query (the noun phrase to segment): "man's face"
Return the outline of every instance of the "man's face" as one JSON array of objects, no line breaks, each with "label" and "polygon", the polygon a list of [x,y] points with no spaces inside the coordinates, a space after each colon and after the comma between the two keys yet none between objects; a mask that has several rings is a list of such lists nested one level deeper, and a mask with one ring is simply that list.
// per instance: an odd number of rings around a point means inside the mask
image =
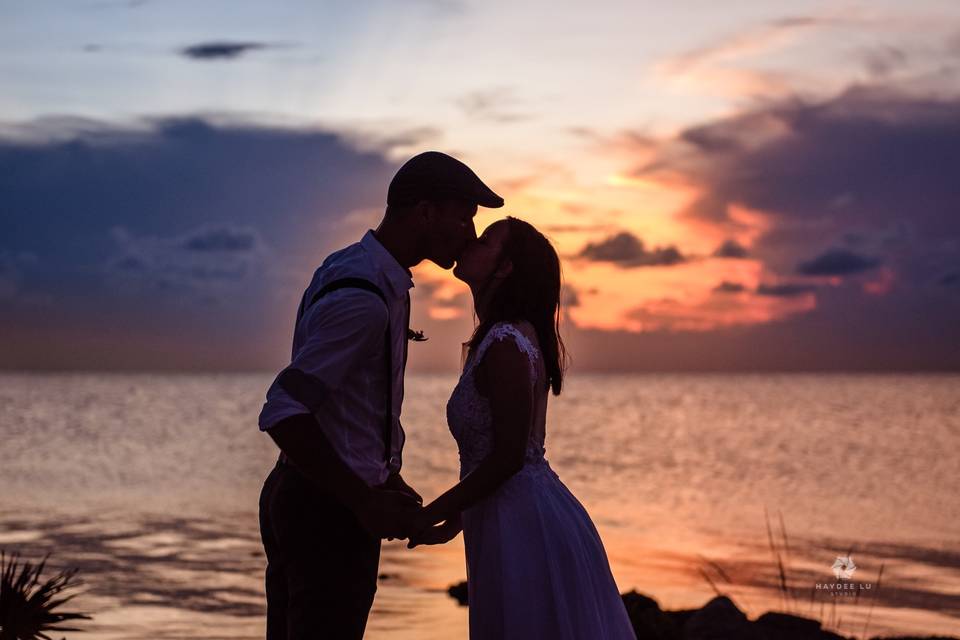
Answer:
[{"label": "man's face", "polygon": [[425,257],[445,269],[452,268],[466,246],[477,239],[474,221],[477,210],[477,204],[458,201],[445,201],[432,204],[433,214],[428,222],[429,226],[427,253]]}]

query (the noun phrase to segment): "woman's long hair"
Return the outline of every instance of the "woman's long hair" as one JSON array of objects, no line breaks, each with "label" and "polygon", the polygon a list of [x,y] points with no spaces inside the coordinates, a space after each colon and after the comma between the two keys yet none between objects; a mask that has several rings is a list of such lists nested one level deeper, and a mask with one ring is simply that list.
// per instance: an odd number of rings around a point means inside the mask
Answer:
[{"label": "woman's long hair", "polygon": [[501,254],[501,260],[510,259],[513,268],[485,303],[485,320],[478,325],[467,345],[471,350],[478,346],[493,325],[501,321],[529,321],[535,329],[547,374],[547,386],[556,395],[560,394],[566,362],[566,351],[559,332],[559,310],[561,290],[561,271],[559,257],[548,239],[534,227],[525,221],[507,216],[508,232]]}]

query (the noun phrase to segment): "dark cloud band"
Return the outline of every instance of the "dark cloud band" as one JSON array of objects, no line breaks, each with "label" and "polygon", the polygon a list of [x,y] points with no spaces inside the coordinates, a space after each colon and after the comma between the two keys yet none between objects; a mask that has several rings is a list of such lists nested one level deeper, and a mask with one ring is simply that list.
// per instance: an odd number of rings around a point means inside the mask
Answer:
[{"label": "dark cloud band", "polygon": [[268,48],[270,45],[260,42],[237,42],[220,41],[199,43],[182,48],[180,52],[184,57],[195,60],[226,60],[235,59],[247,53]]},{"label": "dark cloud band", "polygon": [[671,245],[648,250],[641,239],[630,233],[623,231],[599,242],[587,244],[578,254],[580,258],[598,262],[609,262],[625,267],[672,266],[685,262],[686,258],[675,246]]}]

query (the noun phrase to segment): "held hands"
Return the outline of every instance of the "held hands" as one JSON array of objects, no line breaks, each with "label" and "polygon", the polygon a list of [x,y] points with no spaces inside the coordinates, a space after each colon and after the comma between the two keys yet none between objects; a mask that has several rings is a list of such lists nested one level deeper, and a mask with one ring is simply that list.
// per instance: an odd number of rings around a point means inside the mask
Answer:
[{"label": "held hands", "polygon": [[459,514],[457,516],[435,525],[429,525],[409,537],[407,548],[412,549],[420,545],[433,545],[444,544],[452,540],[459,534],[462,529],[461,520]]},{"label": "held hands", "polygon": [[423,508],[423,498],[401,478],[400,473],[394,473],[381,485],[372,487],[356,507],[355,512],[362,526],[372,535],[390,540],[395,539],[409,539],[407,547],[411,549],[417,546],[443,544],[455,538],[462,529],[459,513],[456,517],[442,521],[443,516],[436,513],[435,504]]},{"label": "held hands", "polygon": [[357,516],[364,528],[374,536],[391,540],[395,538],[404,539],[423,528],[426,517],[422,505],[423,499],[418,492],[405,482],[399,472],[391,474],[383,484],[370,488],[368,493],[355,510]]},{"label": "held hands", "polygon": [[421,502],[408,493],[391,489],[372,488],[362,501],[356,506],[355,513],[363,528],[377,538],[406,538],[420,526],[418,516],[423,510]]}]

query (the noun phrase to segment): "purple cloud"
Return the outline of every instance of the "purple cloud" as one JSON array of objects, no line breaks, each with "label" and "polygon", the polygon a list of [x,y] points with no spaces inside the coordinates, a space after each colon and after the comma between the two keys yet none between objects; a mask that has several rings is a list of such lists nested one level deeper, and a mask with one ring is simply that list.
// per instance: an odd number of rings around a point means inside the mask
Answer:
[{"label": "purple cloud", "polygon": [[797,273],[812,276],[841,276],[855,274],[875,268],[881,264],[881,260],[874,258],[862,256],[844,249],[831,249],[811,260],[800,263],[797,267]]}]

